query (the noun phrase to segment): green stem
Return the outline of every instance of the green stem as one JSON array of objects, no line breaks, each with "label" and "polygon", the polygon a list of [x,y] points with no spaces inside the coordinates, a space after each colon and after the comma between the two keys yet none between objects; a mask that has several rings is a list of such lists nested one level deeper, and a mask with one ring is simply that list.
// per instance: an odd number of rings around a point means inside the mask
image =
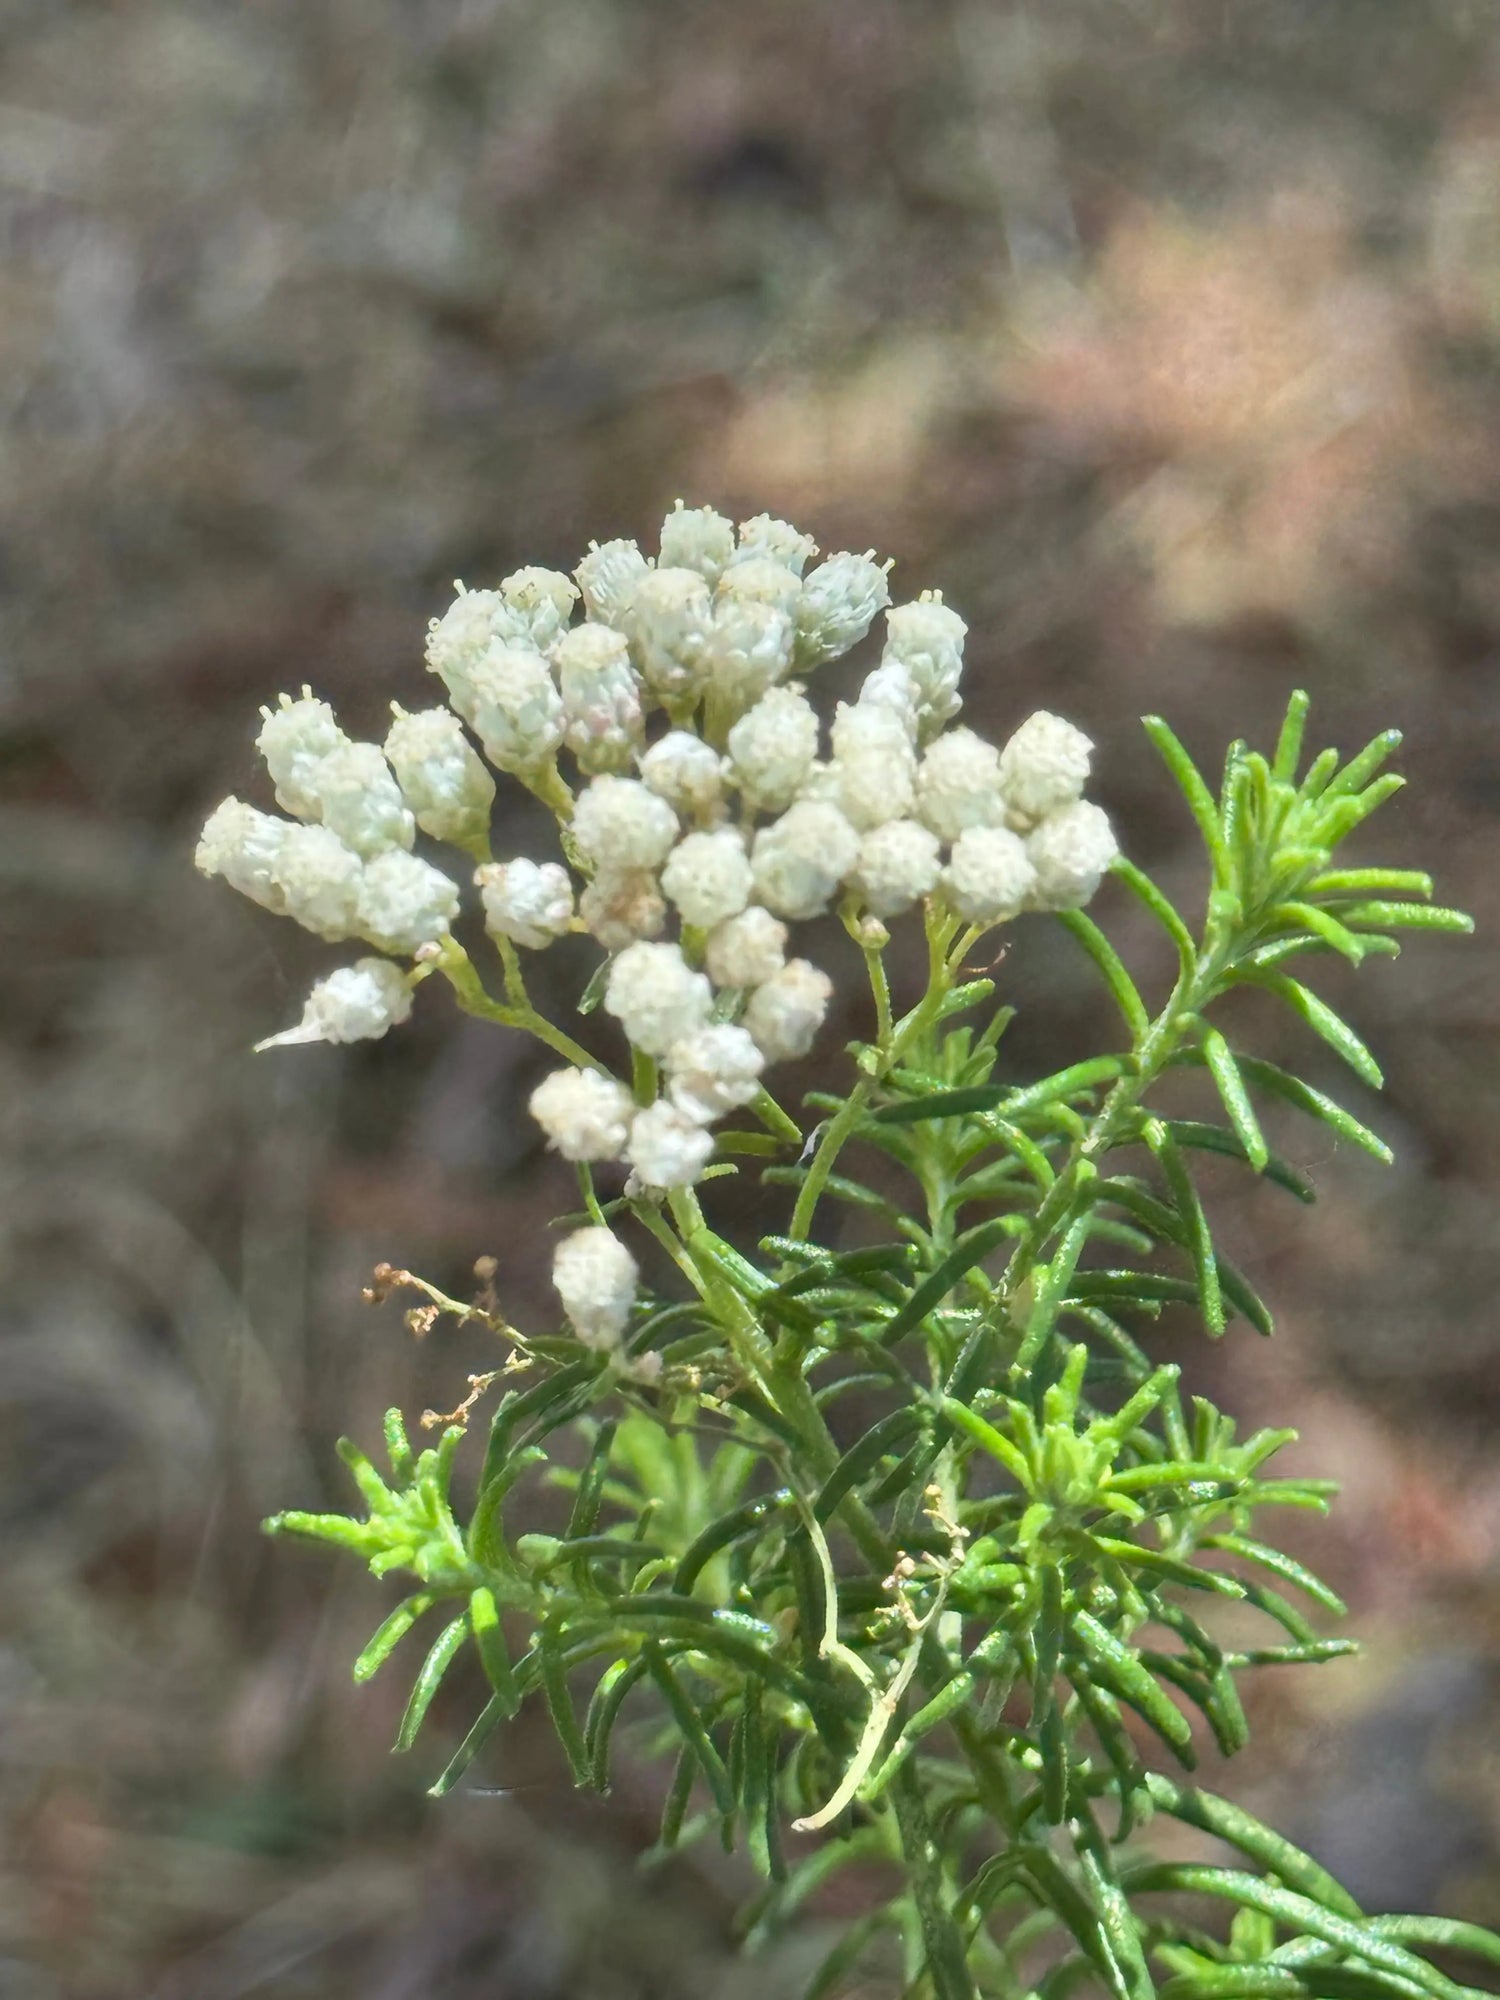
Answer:
[{"label": "green stem", "polygon": [[445,944],[437,966],[452,988],[460,1008],[471,1015],[531,1034],[573,1065],[586,1069],[605,1070],[598,1059],[540,1014],[526,998],[512,1006],[496,1000],[484,989],[478,973],[465,951],[452,939]]},{"label": "green stem", "polygon": [[919,1918],[934,2000],[975,2000],[976,1990],[967,1968],[964,1937],[952,1913],[941,1853],[932,1833],[917,1772],[908,1764],[900,1771],[892,1787],[904,1862]]}]

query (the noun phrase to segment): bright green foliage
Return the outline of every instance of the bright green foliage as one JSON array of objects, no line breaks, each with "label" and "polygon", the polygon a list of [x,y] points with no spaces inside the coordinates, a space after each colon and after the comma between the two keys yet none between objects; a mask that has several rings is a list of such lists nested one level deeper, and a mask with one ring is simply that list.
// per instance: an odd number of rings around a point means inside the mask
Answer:
[{"label": "bright green foliage", "polygon": [[[1380,1072],[1358,1036],[1288,966],[1331,950],[1352,961],[1396,950],[1396,929],[1467,930],[1412,872],[1334,865],[1335,851],[1400,781],[1378,773],[1397,742],[1387,734],[1343,767],[1325,750],[1298,781],[1305,700],[1297,696],[1271,759],[1235,744],[1215,797],[1163,722],[1146,726],[1199,825],[1212,875],[1199,935],[1133,864],[1116,870],[1177,949],[1176,984],[1155,1010],[1090,918],[1062,917],[1118,1003],[1125,1043],[1030,1084],[1003,1077],[991,981],[960,979],[972,936],[933,916],[929,989],[904,1020],[891,1021],[878,949],[862,936],[882,1035],[856,1048],[853,1090],[811,1100],[821,1134],[811,1153],[759,1169],[797,1192],[788,1229],[750,1258],[709,1229],[692,1195],[624,1203],[671,1254],[689,1296],[641,1300],[628,1342],[629,1373],[563,1339],[520,1343],[531,1374],[501,1400],[465,1531],[448,1499],[457,1429],[416,1459],[391,1418],[392,1486],[347,1449],[370,1519],[285,1514],[276,1526],[334,1541],[418,1582],[355,1667],[370,1674],[419,1616],[449,1602],[400,1734],[409,1745],[444,1672],[472,1639],[493,1693],[433,1790],[447,1791],[522,1699],[539,1689],[577,1782],[605,1788],[621,1730],[674,1763],[661,1828],[664,1849],[711,1831],[745,1848],[767,1885],[745,1919],[751,1948],[793,1920],[847,1862],[892,1861],[901,1887],[842,1938],[808,1991],[826,1996],[883,1952],[912,1996],[1111,1994],[1115,2000],[1424,2000],[1469,1992],[1422,1956],[1430,1947],[1500,1966],[1500,1938],[1437,1918],[1367,1916],[1316,1861],[1227,1801],[1172,1775],[1247,1740],[1238,1683],[1249,1668],[1324,1660],[1352,1649],[1320,1631],[1339,1599],[1268,1537],[1274,1508],[1326,1508],[1329,1485],[1272,1471],[1288,1430],[1248,1437],[1141,1346],[1167,1310],[1216,1339],[1236,1322],[1267,1335],[1271,1316],[1243,1274],[1218,1251],[1195,1174],[1205,1153],[1236,1158],[1304,1203],[1314,1190],[1265,1138],[1267,1111],[1287,1103],[1380,1158],[1385,1144],[1337,1101],[1230,1042],[1209,1013],[1230,989],[1251,984],[1284,1003],[1371,1088]],[[501,1505],[517,1479],[539,1476],[566,1428],[572,1513],[559,1535],[506,1536]],[[1199,1066],[1223,1116],[1185,1119],[1152,1108],[1164,1071]],[[1149,1850],[1152,1815],[1168,1814],[1221,1843],[1211,1863],[1162,1863]],[[766,1136],[729,1134],[723,1152],[765,1156]]]}]

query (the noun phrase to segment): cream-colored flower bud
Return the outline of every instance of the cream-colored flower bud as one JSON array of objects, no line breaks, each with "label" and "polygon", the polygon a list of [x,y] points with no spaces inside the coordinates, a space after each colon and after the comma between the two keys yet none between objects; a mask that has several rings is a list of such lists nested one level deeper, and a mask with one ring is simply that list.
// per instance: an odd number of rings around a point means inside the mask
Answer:
[{"label": "cream-colored flower bud", "polygon": [[834,798],[850,823],[862,832],[906,816],[911,808],[915,792],[916,752],[903,719],[890,707],[862,701],[853,705],[839,703],[831,731]]},{"label": "cream-colored flower bud", "polygon": [[1089,774],[1092,743],[1076,726],[1048,712],[1039,710],[1026,719],[1005,745],[1000,757],[1000,782],[1012,820],[1023,829],[1081,798]]},{"label": "cream-colored flower bud", "polygon": [[495,789],[494,780],[470,744],[457,717],[447,708],[436,708],[409,714],[393,703],[393,721],[383,749],[419,827],[435,839],[482,851],[487,838]]},{"label": "cream-colored flower bud", "polygon": [[794,631],[791,615],[772,603],[729,595],[721,596],[715,605],[706,654],[705,681],[715,700],[732,715],[741,714],[784,677],[790,666]]},{"label": "cream-colored flower bud", "polygon": [[935,888],[940,868],[940,841],[927,827],[907,818],[886,823],[865,834],[850,882],[871,914],[886,920],[901,914]]},{"label": "cream-colored flower bud", "polygon": [[589,552],[580,562],[574,572],[582,591],[586,614],[589,619],[621,630],[625,630],[637,588],[652,566],[633,540],[615,540],[603,544],[591,543]]},{"label": "cream-colored flower bud", "polygon": [[472,724],[475,704],[472,675],[475,664],[496,645],[529,646],[529,626],[496,590],[471,591],[460,581],[455,583],[456,598],[442,617],[429,621],[425,652],[427,668],[443,681],[455,710]]},{"label": "cream-colored flower bud", "polygon": [[584,623],[569,630],[557,642],[551,655],[558,674],[566,724],[566,741],[583,771],[591,775],[626,770],[643,738],[643,694],[624,635],[602,624]]},{"label": "cream-colored flower bud", "polygon": [[714,1143],[710,1133],[665,1098],[635,1114],[625,1155],[639,1180],[649,1187],[667,1189],[692,1185],[700,1178],[711,1157]]},{"label": "cream-colored flower bud", "polygon": [[527,566],[505,578],[498,588],[506,606],[523,622],[526,643],[539,652],[547,653],[566,629],[579,596],[579,590],[565,574],[545,567]]},{"label": "cream-colored flower bud", "polygon": [[639,779],[608,775],[594,779],[577,798],[571,829],[579,853],[595,868],[617,872],[635,868],[655,869],[663,862],[678,834],[678,821],[670,806]]},{"label": "cream-colored flower bud", "polygon": [[290,826],[288,822],[265,813],[232,796],[223,800],[206,821],[194,856],[196,868],[207,877],[221,877],[234,889],[266,909],[281,911],[285,903],[275,878],[276,864]]},{"label": "cream-colored flower bud", "polygon": [[1057,910],[1080,908],[1091,900],[1120,849],[1106,813],[1094,803],[1079,800],[1047,816],[1031,834],[1025,845],[1036,874],[1033,901],[1042,908]]},{"label": "cream-colored flower bud", "polygon": [[908,738],[914,742],[918,739],[919,696],[915,681],[907,667],[898,659],[884,659],[863,681],[858,698],[860,707],[878,707],[888,709],[900,718]]},{"label": "cream-colored flower bud", "polygon": [[796,615],[798,629],[797,660],[811,667],[844,655],[865,636],[879,611],[890,602],[886,571],[870,551],[863,555],[835,554],[812,571],[803,584]]},{"label": "cream-colored flower bud", "polygon": [[315,821],[321,817],[321,801],[310,780],[322,760],[349,741],[336,721],[331,707],[305,689],[299,700],[282,693],[275,709],[262,708],[263,724],[256,740],[274,785],[278,805],[301,819]]},{"label": "cream-colored flower bud", "polygon": [[679,498],[662,524],[659,548],[659,566],[664,569],[683,568],[695,570],[712,586],[735,555],[735,537],[732,523],[709,506],[687,509]]},{"label": "cream-colored flower bud", "polygon": [[804,959],[794,959],[752,993],[743,1017],[743,1025],[769,1062],[796,1060],[808,1054],[826,1016],[834,987],[827,975]]},{"label": "cream-colored flower bud", "polygon": [[620,1346],[636,1295],[639,1273],[634,1257],[607,1227],[597,1226],[577,1230],[558,1245],[553,1262],[553,1281],[567,1316],[581,1342],[597,1351],[609,1351]]},{"label": "cream-colored flower bud", "polygon": [[657,938],[666,925],[666,905],[655,874],[650,869],[605,869],[601,870],[586,887],[580,900],[579,914],[587,930],[607,952],[619,952],[637,940]]},{"label": "cream-colored flower bud", "polygon": [[619,1020],[630,1043],[650,1056],[664,1056],[673,1044],[706,1022],[713,994],[707,979],[688,965],[676,944],[637,941],[621,951],[611,967],[603,1002],[606,1011]]},{"label": "cream-colored flower bud", "polygon": [[708,584],[697,571],[686,568],[654,569],[637,586],[627,624],[633,657],[649,689],[660,701],[675,703],[692,697],[701,686],[705,668],[705,654],[712,621],[712,599]]},{"label": "cream-colored flower bud", "polygon": [[458,914],[460,900],[457,885],[439,869],[413,855],[395,848],[380,855],[366,865],[359,893],[358,924],[359,933],[387,952],[405,954],[415,953],[422,945],[439,941],[450,929]]},{"label": "cream-colored flower bud", "polygon": [[769,560],[789,569],[800,578],[808,561],[818,554],[818,546],[813,539],[797,530],[788,522],[763,513],[740,523],[735,563]]},{"label": "cream-colored flower bud", "polygon": [[797,572],[775,561],[741,559],[725,572],[719,582],[717,597],[720,605],[758,603],[768,605],[794,619],[803,589],[802,581]]},{"label": "cream-colored flower bud", "polygon": [[751,989],[771,980],[783,967],[788,933],[787,926],[758,904],[716,926],[706,942],[705,961],[709,976],[717,987]]},{"label": "cream-colored flower bud", "polygon": [[479,736],[487,760],[499,770],[524,776],[536,772],[547,764],[563,741],[565,722],[561,699],[546,659],[530,648],[496,645],[474,662],[469,675],[473,707],[461,711]]},{"label": "cream-colored flower bud", "polygon": [[926,742],[938,733],[963,706],[958,691],[963,668],[963,647],[968,626],[956,613],[943,604],[940,592],[924,592],[916,602],[895,607],[887,613],[887,635],[882,662],[898,662],[907,668],[917,691],[918,740]]},{"label": "cream-colored flower bud", "polygon": [[1009,920],[1025,908],[1036,886],[1036,873],[1024,841],[1004,827],[970,827],[959,836],[940,879],[941,893],[951,908],[970,923],[990,925]]},{"label": "cream-colored flower bud", "polygon": [[322,823],[366,860],[393,847],[411,848],[415,834],[415,821],[380,748],[367,742],[344,742],[314,768],[306,780],[309,793],[317,799]]},{"label": "cream-colored flower bud", "polygon": [[546,1135],[549,1146],[572,1162],[601,1162],[622,1158],[635,1107],[630,1092],[616,1080],[596,1070],[569,1067],[551,1073],[534,1089],[529,1100],[529,1110]]},{"label": "cream-colored flower bud", "polygon": [[279,896],[281,909],[304,927],[331,942],[338,942],[362,930],[359,918],[366,865],[333,832],[323,826],[295,824],[287,827],[272,870],[272,881]]},{"label": "cream-colored flower bud", "polygon": [[758,902],[785,919],[806,920],[822,913],[858,859],[859,835],[837,807],[817,801],[798,800],[779,819],[757,832],[752,853],[753,882]]},{"label": "cream-colored flower bud", "polygon": [[779,812],[796,798],[817,754],[819,731],[818,716],[798,686],[771,688],[728,732],[728,752],[732,774],[752,808]]},{"label": "cream-colored flower bud", "polygon": [[1006,807],[1000,784],[1000,756],[996,748],[965,727],[948,730],[931,742],[922,759],[917,782],[918,815],[943,841],[954,841],[969,827],[993,827],[1005,824]]},{"label": "cream-colored flower bud", "polygon": [[707,929],[742,912],[748,903],[751,885],[751,867],[740,831],[726,827],[715,830],[690,833],[671,851],[662,873],[662,888],[679,911],[684,923]]},{"label": "cream-colored flower bud", "polygon": [[656,794],[666,800],[682,818],[710,824],[722,817],[724,806],[724,763],[718,752],[690,730],[672,730],[651,746],[640,760],[640,778]]},{"label": "cream-colored flower bud", "polygon": [[731,1110],[749,1104],[758,1094],[765,1058],[750,1035],[743,1027],[726,1024],[709,1024],[673,1045],[666,1059],[667,1090],[673,1104],[688,1120],[707,1126]]},{"label": "cream-colored flower bud", "polygon": [[412,994],[405,975],[388,959],[368,957],[339,969],[313,986],[299,1025],[255,1044],[257,1052],[274,1047],[319,1042],[338,1044],[382,1037],[391,1027],[405,1022],[412,1010]]},{"label": "cream-colored flower bud", "polygon": [[526,949],[542,950],[570,930],[574,907],[572,882],[566,869],[555,863],[538,863],[524,857],[505,862],[483,864],[473,877],[480,890],[486,925],[491,932]]}]

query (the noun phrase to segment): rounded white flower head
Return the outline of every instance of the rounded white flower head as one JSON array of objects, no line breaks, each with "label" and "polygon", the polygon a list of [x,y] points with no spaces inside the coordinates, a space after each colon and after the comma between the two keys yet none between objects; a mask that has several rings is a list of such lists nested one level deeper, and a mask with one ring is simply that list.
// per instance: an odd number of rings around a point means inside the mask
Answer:
[{"label": "rounded white flower head", "polygon": [[774,913],[790,920],[807,920],[822,913],[858,859],[859,836],[838,807],[816,800],[798,800],[779,819],[757,832],[752,853],[752,874],[757,900]]},{"label": "rounded white flower head", "polygon": [[724,792],[724,766],[719,753],[690,730],[673,730],[662,737],[645,752],[638,765],[643,782],[683,817],[711,823],[722,815]]},{"label": "rounded white flower head", "polygon": [[672,1045],[666,1060],[668,1095],[680,1114],[704,1127],[733,1109],[750,1103],[756,1097],[766,1060],[746,1028],[728,1024],[709,1024]]},{"label": "rounded white flower head", "polygon": [[958,727],[939,735],[928,747],[922,759],[917,782],[918,813],[922,821],[943,841],[955,841],[967,828],[1000,826],[1005,823],[1006,807],[1000,784],[1000,758],[998,750],[968,728]]},{"label": "rounded white flower head", "polygon": [[943,603],[940,593],[924,592],[917,601],[893,608],[887,614],[887,636],[882,662],[900,663],[908,670],[917,691],[918,738],[925,743],[956,715],[962,705],[958,690],[963,668],[963,651],[967,628],[965,621]]},{"label": "rounded white flower head", "polygon": [[649,689],[662,702],[673,703],[696,694],[705,672],[705,653],[712,620],[712,602],[708,584],[696,570],[685,568],[658,568],[642,578],[635,592],[627,622],[633,656]]},{"label": "rounded white flower head", "polygon": [[585,773],[617,772],[627,769],[644,735],[642,694],[624,635],[603,624],[585,623],[566,631],[553,646],[552,659],[557,671],[566,723],[566,743]]},{"label": "rounded white flower head", "polygon": [[894,709],[876,702],[838,705],[831,731],[831,782],[833,799],[856,830],[867,831],[892,820],[904,818],[911,809],[915,790],[916,752],[905,722]]},{"label": "rounded white flower head", "polygon": [[885,569],[869,551],[862,555],[839,553],[827,559],[806,577],[797,606],[797,658],[812,667],[845,654],[866,635],[877,613],[890,602]]},{"label": "rounded white flower head", "polygon": [[1027,839],[1027,851],[1036,874],[1034,897],[1039,907],[1056,910],[1079,908],[1091,900],[1118,853],[1118,844],[1106,813],[1092,802],[1079,800],[1046,817]]},{"label": "rounded white flower head", "polygon": [[691,1185],[700,1178],[711,1157],[714,1143],[710,1132],[666,1099],[661,1099],[635,1115],[625,1155],[639,1181],[652,1188],[667,1189]]},{"label": "rounded white flower head", "polygon": [[277,802],[287,812],[306,820],[319,820],[321,813],[320,797],[310,781],[322,760],[348,742],[328,703],[314,698],[306,687],[298,700],[282,693],[275,709],[262,708],[263,723],[256,741],[274,785]]},{"label": "rounded white flower head", "polygon": [[850,882],[871,914],[886,920],[901,914],[934,889],[940,869],[940,843],[932,831],[916,821],[899,818],[865,833]]},{"label": "rounded white flower head", "polygon": [[715,606],[705,654],[705,683],[715,700],[737,716],[786,675],[791,662],[794,632],[791,614],[773,603],[730,595],[721,596]]},{"label": "rounded white flower head", "polygon": [[809,962],[799,958],[787,962],[780,970],[751,994],[741,1023],[769,1062],[795,1060],[807,1055],[826,1016],[833,989],[829,977]]},{"label": "rounded white flower head", "polygon": [[751,867],[740,831],[726,826],[715,830],[690,833],[673,849],[662,872],[661,886],[687,924],[707,929],[740,913],[750,901]]},{"label": "rounded white flower head", "polygon": [[609,952],[618,952],[637,940],[657,938],[666,926],[666,904],[653,871],[642,868],[616,870],[605,867],[591,881],[580,898],[579,915],[586,929]]},{"label": "rounded white flower head", "polygon": [[578,588],[565,574],[545,567],[527,566],[507,577],[500,583],[500,594],[506,606],[520,622],[526,641],[539,652],[547,652],[566,629],[579,596]]},{"label": "rounded white flower head", "polygon": [[817,754],[819,727],[817,714],[798,686],[773,687],[735,723],[728,736],[728,752],[732,774],[750,805],[760,810],[780,811],[796,798]]},{"label": "rounded white flower head", "polygon": [[440,869],[397,848],[381,854],[366,865],[358,894],[358,932],[382,949],[394,953],[412,954],[425,944],[438,942],[450,929],[458,914],[460,900],[457,885]]},{"label": "rounded white flower head", "polygon": [[698,572],[712,586],[735,555],[735,534],[731,522],[711,507],[687,508],[679,498],[662,524],[659,546],[659,565],[664,568],[686,568]]},{"label": "rounded white flower head", "polygon": [[[279,897],[279,908],[308,930],[334,943],[363,932],[362,909],[366,870],[359,857],[330,830],[320,825],[288,825],[272,868],[272,880]],[[410,859],[398,850],[394,853],[402,860]]]},{"label": "rounded white flower head", "polygon": [[453,702],[479,736],[487,759],[498,769],[525,777],[545,767],[563,741],[566,724],[561,699],[547,660],[531,648],[497,644],[478,657],[469,672],[470,707]]},{"label": "rounded white flower head", "polygon": [[1035,887],[1036,873],[1024,840],[1004,827],[972,827],[963,832],[953,846],[949,861],[941,876],[942,895],[954,911],[972,924],[994,924],[1014,918],[1026,905]]},{"label": "rounded white flower head", "polygon": [[753,989],[773,978],[784,966],[788,927],[762,906],[754,905],[717,926],[706,941],[705,961],[712,983],[721,988]]},{"label": "rounded white flower head", "polygon": [[678,821],[669,804],[638,779],[607,775],[594,779],[577,798],[571,829],[579,852],[592,867],[613,872],[639,868],[654,869],[664,860],[678,834]]},{"label": "rounded white flower head", "polygon": [[726,609],[735,605],[761,604],[780,611],[789,618],[794,618],[802,596],[803,583],[797,572],[776,561],[764,559],[738,560],[720,579],[718,594],[720,607]]},{"label": "rounded white flower head", "polygon": [[573,571],[582,592],[587,618],[623,630],[626,626],[637,588],[652,566],[633,540],[615,540],[603,544],[591,543],[589,552]]},{"label": "rounded white flower head", "polygon": [[257,1052],[272,1047],[317,1042],[339,1044],[380,1037],[409,1017],[413,1005],[410,988],[400,969],[387,959],[366,956],[351,966],[340,968],[313,986],[298,1026],[255,1044]]},{"label": "rounded white flower head", "polygon": [[890,710],[900,717],[909,739],[917,741],[919,699],[917,687],[909,670],[899,659],[886,658],[866,676],[861,686],[858,702],[861,707],[882,707]]},{"label": "rounded white flower head", "polygon": [[332,751],[313,768],[306,779],[309,794],[317,799],[320,821],[363,858],[369,859],[391,848],[411,848],[415,834],[415,821],[381,749],[370,743],[347,741]]},{"label": "rounded white flower head", "polygon": [[473,881],[479,886],[487,929],[527,949],[541,950],[569,931],[574,913],[573,886],[567,870],[557,863],[538,863],[523,857],[506,862],[485,864],[476,870]]},{"label": "rounded white flower head", "polygon": [[575,1232],[558,1244],[553,1263],[553,1282],[579,1340],[601,1352],[619,1347],[635,1298],[639,1274],[634,1257],[607,1227],[588,1227]]},{"label": "rounded white flower head", "polygon": [[207,877],[222,877],[229,885],[264,908],[280,911],[285,905],[275,878],[275,869],[290,823],[259,810],[231,795],[219,804],[205,824],[195,852],[195,866]]},{"label": "rounded white flower head", "polygon": [[409,714],[393,703],[394,718],[383,749],[419,828],[435,839],[482,851],[486,843],[495,791],[494,780],[470,744],[457,717],[447,708],[436,708]]},{"label": "rounded white flower head", "polygon": [[1092,743],[1081,731],[1065,720],[1046,711],[1037,711],[1021,724],[1000,753],[1000,779],[1009,813],[1024,828],[1080,798],[1089,774]]},{"label": "rounded white flower head", "polygon": [[619,1020],[630,1043],[650,1056],[664,1057],[672,1045],[706,1022],[713,993],[706,977],[688,966],[677,944],[641,941],[622,950],[611,967],[603,1002],[605,1009]]},{"label": "rounded white flower head", "polygon": [[735,562],[769,560],[788,568],[800,579],[808,561],[818,554],[818,545],[811,537],[799,531],[790,522],[762,513],[740,523]]},{"label": "rounded white flower head", "polygon": [[529,1110],[544,1132],[549,1145],[565,1159],[575,1162],[603,1162],[622,1158],[634,1110],[631,1094],[620,1082],[595,1070],[568,1067],[551,1073],[531,1092]]},{"label": "rounded white flower head", "polygon": [[425,653],[427,668],[441,679],[457,712],[472,723],[474,704],[472,671],[479,659],[495,645],[529,644],[529,627],[496,590],[470,590],[459,580],[455,585],[456,598],[443,615],[429,622]]}]

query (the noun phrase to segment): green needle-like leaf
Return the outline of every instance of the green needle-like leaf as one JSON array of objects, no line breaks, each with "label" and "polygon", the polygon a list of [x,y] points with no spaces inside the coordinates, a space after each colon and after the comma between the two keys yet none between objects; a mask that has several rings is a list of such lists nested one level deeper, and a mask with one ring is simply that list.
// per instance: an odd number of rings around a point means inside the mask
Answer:
[{"label": "green needle-like leaf", "polygon": [[1230,1121],[1244,1149],[1247,1160],[1257,1174],[1265,1170],[1269,1160],[1269,1152],[1242,1078],[1240,1067],[1223,1036],[1214,1028],[1205,1028],[1201,1040],[1202,1053]]}]

